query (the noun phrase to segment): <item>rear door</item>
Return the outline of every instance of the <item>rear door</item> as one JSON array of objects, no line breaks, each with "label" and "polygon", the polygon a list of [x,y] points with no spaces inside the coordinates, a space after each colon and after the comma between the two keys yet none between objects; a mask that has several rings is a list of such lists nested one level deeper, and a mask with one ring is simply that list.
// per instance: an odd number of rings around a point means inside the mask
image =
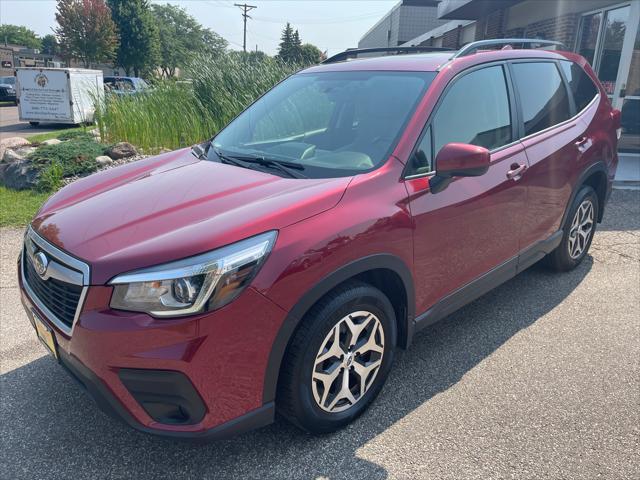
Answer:
[{"label": "rear door", "polygon": [[[410,197],[410,207],[415,224],[414,249],[417,313],[424,312],[444,297],[507,261],[517,258],[522,213],[525,203],[525,187],[510,172],[527,164],[522,145],[517,140],[517,132],[514,128],[515,112],[513,97],[509,92],[509,78],[504,64],[492,64],[464,72],[451,81],[427,124],[414,154],[410,160],[406,183]],[[455,178],[446,189],[438,193],[430,192],[426,180],[438,166],[433,163],[436,154],[446,143],[457,142],[483,146],[491,151],[491,164],[487,173],[479,177]],[[515,272],[515,261],[511,269]]]},{"label": "rear door", "polygon": [[510,68],[520,108],[520,133],[528,161],[529,167],[522,177],[522,184],[527,187],[527,205],[523,212],[521,238],[523,250],[547,238],[560,229],[563,216],[573,189],[573,181],[578,170],[582,151],[589,147],[589,140],[585,135],[586,127],[579,117],[573,115],[575,108],[567,87],[563,80],[558,62],[541,60],[527,60],[510,62]]}]

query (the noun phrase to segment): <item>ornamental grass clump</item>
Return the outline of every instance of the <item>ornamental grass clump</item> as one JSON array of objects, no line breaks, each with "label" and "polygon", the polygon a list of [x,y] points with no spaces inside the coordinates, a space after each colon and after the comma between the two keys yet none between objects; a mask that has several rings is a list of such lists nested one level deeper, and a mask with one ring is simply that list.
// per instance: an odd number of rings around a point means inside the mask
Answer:
[{"label": "ornamental grass clump", "polygon": [[143,93],[128,95],[108,95],[97,110],[97,120],[102,138],[109,142],[127,141],[147,153],[155,153],[164,148],[175,149],[195,144],[210,138],[248,105],[282,79],[300,68],[266,56],[243,55],[235,51],[215,56],[200,56],[194,59],[182,74],[187,81],[164,80],[155,83],[152,89]]}]

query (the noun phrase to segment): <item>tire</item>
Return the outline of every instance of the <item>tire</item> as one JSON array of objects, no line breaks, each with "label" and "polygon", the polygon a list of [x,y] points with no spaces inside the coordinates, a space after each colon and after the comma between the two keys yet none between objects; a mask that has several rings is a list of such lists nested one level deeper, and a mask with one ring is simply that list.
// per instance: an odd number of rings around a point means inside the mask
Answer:
[{"label": "tire", "polygon": [[30,121],[29,124],[33,127],[37,127],[40,123],[41,122],[34,121]]},{"label": "tire", "polygon": [[563,237],[558,247],[545,258],[545,263],[551,268],[556,271],[562,272],[571,270],[579,265],[584,259],[589,249],[596,230],[599,207],[598,197],[595,191],[591,186],[583,185],[576,196],[563,226]]},{"label": "tire", "polygon": [[[315,434],[332,432],[347,425],[361,414],[380,392],[392,365],[397,336],[396,318],[390,301],[380,290],[360,281],[351,281],[321,299],[307,314],[289,344],[281,369],[276,400],[277,411],[298,427]],[[360,328],[356,343],[350,350],[347,346]],[[344,389],[344,376],[347,371],[350,389]],[[339,345],[335,343],[336,331]],[[342,360],[337,356],[342,353]],[[361,380],[364,375],[364,386]]]}]

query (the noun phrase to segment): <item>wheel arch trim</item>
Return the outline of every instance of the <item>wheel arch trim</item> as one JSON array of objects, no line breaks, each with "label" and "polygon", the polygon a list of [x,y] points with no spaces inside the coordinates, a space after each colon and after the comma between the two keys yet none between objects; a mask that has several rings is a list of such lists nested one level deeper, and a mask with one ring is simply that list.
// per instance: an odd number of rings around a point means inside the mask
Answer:
[{"label": "wheel arch trim", "polygon": [[604,200],[600,206],[599,204],[598,222],[602,221],[606,200],[607,200],[610,188],[610,183],[608,179],[608,170],[604,161],[600,160],[591,165],[580,174],[575,183],[560,224],[560,228],[565,225],[566,220],[572,205],[580,189],[585,183],[588,178],[597,173],[601,173],[604,174],[606,182],[604,196]]},{"label": "wheel arch trim", "polygon": [[[275,398],[281,364],[290,341],[297,327],[311,307],[329,292],[346,281],[359,275],[370,271],[383,269],[393,271],[402,281],[407,298],[406,313],[406,318],[398,320],[406,322],[405,329],[400,328],[398,333],[404,332],[405,337],[404,341],[407,346],[413,333],[413,320],[415,313],[415,297],[412,272],[404,261],[392,254],[374,254],[353,261],[325,276],[301,297],[288,313],[274,340],[268,359],[264,378],[263,397],[263,403],[272,402]],[[400,343],[404,340],[399,338]]]}]

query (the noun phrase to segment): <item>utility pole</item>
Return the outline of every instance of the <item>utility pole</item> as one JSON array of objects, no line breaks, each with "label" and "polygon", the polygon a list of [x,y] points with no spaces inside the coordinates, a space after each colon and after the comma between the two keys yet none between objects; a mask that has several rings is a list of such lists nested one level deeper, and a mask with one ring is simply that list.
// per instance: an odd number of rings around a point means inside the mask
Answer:
[{"label": "utility pole", "polygon": [[249,5],[245,3],[246,4],[234,4],[234,6],[240,7],[243,12],[242,14],[244,23],[243,47],[243,50],[246,54],[246,47],[247,19],[252,17],[248,16],[248,12],[259,7],[255,6]]}]

